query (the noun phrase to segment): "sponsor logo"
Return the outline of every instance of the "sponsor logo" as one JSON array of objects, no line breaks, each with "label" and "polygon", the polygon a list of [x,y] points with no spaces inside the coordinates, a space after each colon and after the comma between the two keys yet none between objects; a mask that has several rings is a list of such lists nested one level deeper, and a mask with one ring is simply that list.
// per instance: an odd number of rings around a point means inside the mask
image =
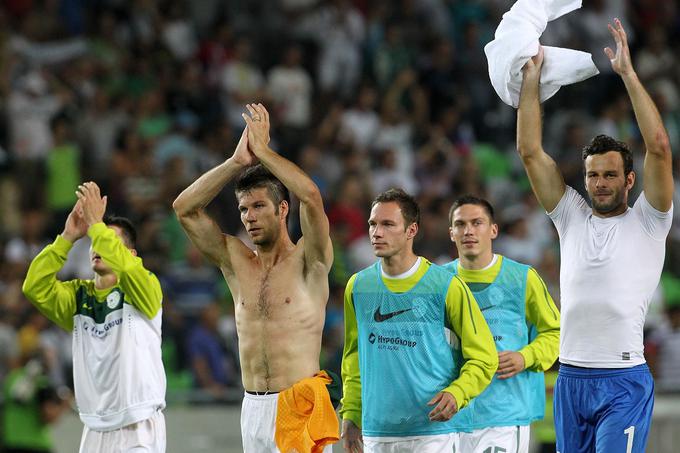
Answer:
[{"label": "sponsor logo", "polygon": [[369,336],[369,342],[372,344],[378,343],[378,349],[398,349],[399,346],[404,346],[412,348],[415,348],[418,343],[415,341],[400,337],[388,337],[371,333]]},{"label": "sponsor logo", "polygon": [[398,315],[412,310],[414,308],[410,308],[402,310],[392,312],[388,313],[380,313],[380,307],[378,307],[375,312],[374,315],[374,320],[377,322],[383,322],[394,317]]},{"label": "sponsor logo", "polygon": [[622,352],[622,360],[626,360],[626,361],[631,359],[630,354],[630,352]]},{"label": "sponsor logo", "polygon": [[93,337],[100,338],[106,337],[114,327],[121,325],[123,321],[121,317],[102,324],[95,324],[85,323],[83,326],[83,330],[88,333]]}]

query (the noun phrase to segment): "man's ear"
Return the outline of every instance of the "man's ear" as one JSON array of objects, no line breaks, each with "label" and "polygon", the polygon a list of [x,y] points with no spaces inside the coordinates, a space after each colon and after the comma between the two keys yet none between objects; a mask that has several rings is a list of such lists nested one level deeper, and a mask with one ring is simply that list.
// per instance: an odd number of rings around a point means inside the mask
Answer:
[{"label": "man's ear", "polygon": [[626,188],[627,190],[631,190],[634,185],[636,177],[635,171],[631,171],[627,176],[626,174]]},{"label": "man's ear", "polygon": [[408,240],[409,239],[413,239],[417,234],[419,229],[418,224],[414,222],[415,223],[412,223],[408,226],[406,231]]},{"label": "man's ear", "polygon": [[279,214],[282,219],[286,219],[287,216],[289,212],[289,204],[286,200],[282,200],[279,204]]}]

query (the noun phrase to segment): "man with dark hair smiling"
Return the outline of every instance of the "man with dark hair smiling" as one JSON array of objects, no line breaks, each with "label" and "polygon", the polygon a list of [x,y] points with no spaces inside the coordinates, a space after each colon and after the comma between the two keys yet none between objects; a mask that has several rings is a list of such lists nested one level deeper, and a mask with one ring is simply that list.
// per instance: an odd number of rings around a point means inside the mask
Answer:
[{"label": "man with dark hair smiling", "polygon": [[[156,453],[164,453],[166,448],[165,423],[162,410],[165,406],[166,379],[161,354],[162,291],[158,279],[145,268],[135,249],[136,232],[131,222],[123,217],[104,217],[107,201],[93,181],[78,186],[78,200],[68,217],[63,232],[32,261],[23,285],[24,293],[42,313],[61,327],[73,331],[73,368],[76,400],[81,420],[85,425],[80,446],[80,453],[134,452],[141,450]],[[72,244],[87,234],[91,238],[90,260],[95,275],[93,280],[58,281],[55,276],[63,266]]]},{"label": "man with dark hair smiling", "polygon": [[[420,217],[419,208],[413,197],[398,189],[391,189],[377,196],[373,202],[369,220],[369,236],[378,262],[352,276],[345,290],[345,342],[342,366],[344,394],[342,402],[343,434],[344,448],[350,452],[432,453],[457,450],[457,437],[451,418],[487,387],[496,369],[498,360],[490,331],[468,287],[444,268],[414,254],[413,241],[418,231]],[[457,356],[447,341],[445,327],[454,333],[462,355]]]},{"label": "man with dark hair smiling", "polygon": [[560,237],[561,261],[560,277],[562,318],[559,359],[561,364],[554,397],[557,450],[562,453],[598,451],[636,453],[644,453],[651,420],[654,396],[654,384],[643,354],[643,326],[651,297],[659,282],[665,255],[665,243],[673,217],[673,195],[672,156],[668,136],[657,108],[638,78],[632,64],[625,31],[618,18],[608,28],[616,43],[616,51],[605,49],[614,71],[620,75],[629,96],[645,146],[643,191],[631,208],[627,198],[636,178],[627,146],[609,137],[599,135],[583,151],[585,183],[592,207],[572,188],[567,186],[555,162],[543,149],[541,141],[542,126],[539,99],[539,82],[543,60],[543,49],[525,64],[517,121],[517,147],[535,194],[555,225]]},{"label": "man with dark hair smiling", "polygon": [[452,422],[460,433],[460,451],[468,453],[482,453],[490,450],[523,453],[529,453],[529,424],[543,417],[545,408],[545,388],[543,374],[556,361],[559,345],[559,313],[542,280],[534,268],[494,253],[492,243],[498,234],[498,226],[495,222],[493,207],[487,200],[469,195],[454,200],[449,213],[450,236],[458,251],[459,259],[444,266],[468,284],[492,332],[498,353],[499,361],[497,375],[485,391],[471,402],[469,406],[458,413]]},{"label": "man with dark hair smiling", "polygon": [[[241,429],[245,453],[261,453],[296,450],[308,452],[311,444],[318,448],[338,440],[338,423],[326,385],[332,384],[333,378],[319,368],[321,338],[329,292],[328,275],[333,259],[329,228],[320,192],[312,180],[298,167],[269,148],[269,112],[260,104],[249,104],[246,126],[233,155],[222,164],[207,172],[180,194],[172,205],[190,239],[223,273],[234,299],[242,376],[245,392],[241,416]],[[206,213],[205,208],[228,182],[240,175],[236,183],[236,196],[242,222],[256,249],[252,251],[237,237],[222,233],[218,225]],[[297,243],[292,242],[286,224],[289,209],[288,188],[300,201],[300,224],[303,236]],[[295,403],[305,401],[296,392],[318,395],[310,417],[300,416],[308,410],[296,408]]]}]

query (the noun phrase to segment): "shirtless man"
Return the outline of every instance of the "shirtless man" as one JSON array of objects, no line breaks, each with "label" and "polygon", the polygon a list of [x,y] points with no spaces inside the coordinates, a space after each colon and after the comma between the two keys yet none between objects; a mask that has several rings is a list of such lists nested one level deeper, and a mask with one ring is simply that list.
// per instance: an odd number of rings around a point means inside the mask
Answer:
[{"label": "shirtless man", "polygon": [[[278,436],[275,444],[277,402],[284,399],[278,394],[304,379],[319,375],[319,359],[326,304],[329,294],[328,275],[333,259],[328,220],[325,214],[321,195],[316,185],[301,169],[269,148],[269,114],[262,104],[246,105],[250,115],[243,114],[246,126],[232,157],[203,175],[179,195],[172,205],[190,239],[222,272],[234,298],[243,386],[246,390],[242,407],[241,426],[245,452],[274,452],[282,450]],[[253,251],[236,237],[223,233],[215,221],[206,213],[205,208],[224,186],[236,177],[236,196],[242,222],[255,246]],[[286,221],[290,209],[288,189],[300,200],[300,221],[303,237],[296,244],[290,239]]]}]

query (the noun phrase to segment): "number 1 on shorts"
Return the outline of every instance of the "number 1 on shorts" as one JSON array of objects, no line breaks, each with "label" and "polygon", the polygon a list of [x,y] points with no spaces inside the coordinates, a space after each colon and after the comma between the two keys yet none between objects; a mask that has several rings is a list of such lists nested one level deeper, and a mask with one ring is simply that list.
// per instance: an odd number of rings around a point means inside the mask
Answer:
[{"label": "number 1 on shorts", "polygon": [[632,453],[633,443],[634,437],[635,427],[634,425],[624,430],[624,434],[626,434],[628,438],[627,443],[626,453]]}]

